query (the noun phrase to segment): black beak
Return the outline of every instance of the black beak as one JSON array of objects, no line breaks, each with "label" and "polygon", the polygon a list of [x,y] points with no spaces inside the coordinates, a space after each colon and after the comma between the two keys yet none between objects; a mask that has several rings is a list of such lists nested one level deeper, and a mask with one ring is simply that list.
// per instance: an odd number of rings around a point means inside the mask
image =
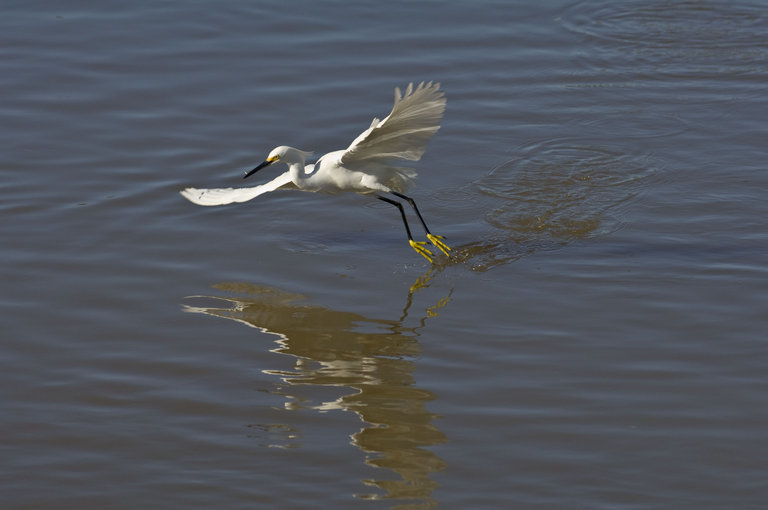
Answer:
[{"label": "black beak", "polygon": [[244,179],[250,176],[265,167],[268,166],[274,162],[274,160],[272,161],[267,160],[260,164],[258,166],[251,170],[246,173],[243,177],[243,179]]}]

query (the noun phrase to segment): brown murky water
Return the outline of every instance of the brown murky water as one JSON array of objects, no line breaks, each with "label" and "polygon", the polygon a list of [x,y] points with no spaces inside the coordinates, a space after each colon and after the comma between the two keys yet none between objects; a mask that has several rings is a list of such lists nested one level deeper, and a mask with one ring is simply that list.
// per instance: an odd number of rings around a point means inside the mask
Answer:
[{"label": "brown murky water", "polygon": [[[768,21],[764,4],[745,2],[323,2],[209,4],[182,2],[82,5],[11,2],[0,20],[1,139],[0,166],[0,314],[2,330],[0,491],[4,508],[722,508],[759,509],[768,498],[768,425],[767,260]],[[279,191],[244,205],[198,208],[177,195],[186,186],[240,186],[242,169],[253,168],[275,145],[288,144],[319,154],[344,147],[377,116],[387,115],[394,87],[421,80],[441,81],[449,102],[444,122],[419,165],[419,186],[413,193],[434,232],[446,235],[456,254],[431,266],[408,247],[396,211],[368,198]]]}]

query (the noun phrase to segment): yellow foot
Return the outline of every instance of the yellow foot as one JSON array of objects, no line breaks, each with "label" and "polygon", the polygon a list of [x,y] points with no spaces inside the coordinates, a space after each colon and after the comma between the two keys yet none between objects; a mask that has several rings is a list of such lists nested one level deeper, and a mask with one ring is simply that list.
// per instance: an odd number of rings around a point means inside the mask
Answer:
[{"label": "yellow foot", "polygon": [[451,251],[450,247],[442,241],[444,237],[439,235],[427,234],[428,239],[432,242],[432,244],[439,248],[446,256],[450,256],[449,251]]},{"label": "yellow foot", "polygon": [[418,253],[425,257],[431,264],[433,261],[431,257],[433,256],[432,252],[428,250],[425,246],[427,242],[417,242],[413,240],[409,240],[409,243],[414,250]]}]

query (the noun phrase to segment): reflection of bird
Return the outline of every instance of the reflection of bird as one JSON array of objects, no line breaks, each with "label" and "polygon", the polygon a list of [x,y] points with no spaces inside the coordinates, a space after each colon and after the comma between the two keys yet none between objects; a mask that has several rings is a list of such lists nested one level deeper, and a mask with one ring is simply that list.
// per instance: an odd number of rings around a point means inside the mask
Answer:
[{"label": "reflection of bird", "polygon": [[406,201],[412,206],[430,241],[447,255],[450,249],[442,240],[443,236],[433,235],[428,229],[413,199],[403,194],[412,186],[416,173],[413,169],[397,166],[397,161],[419,161],[429,140],[438,129],[445,107],[445,98],[437,83],[430,82],[407,86],[404,96],[396,87],[394,105],[390,114],[382,120],[375,118],[369,128],[359,135],[347,149],[324,154],[315,164],[305,165],[305,160],[312,154],[287,146],[275,147],[264,162],[245,174],[244,178],[276,162],[287,164],[290,169],[264,185],[246,188],[206,189],[187,188],[180,193],[197,205],[209,206],[248,201],[264,193],[283,188],[291,188],[307,191],[333,194],[345,191],[374,195],[379,199],[397,207],[400,211],[411,246],[431,262],[433,253],[425,247],[426,241],[414,241],[401,201],[381,194],[386,193]]},{"label": "reflection of bird", "polygon": [[281,289],[241,282],[214,284],[214,295],[187,296],[184,311],[232,320],[274,336],[275,346],[267,347],[271,353],[289,356],[288,364],[275,360],[267,363],[268,367],[258,367],[264,374],[278,378],[267,390],[270,399],[282,396],[284,411],[299,411],[304,417],[297,418],[284,415],[275,423],[260,423],[250,436],[260,437],[271,447],[292,448],[303,434],[301,423],[315,424],[318,420],[306,418],[305,410],[312,409],[322,413],[332,410],[352,411],[360,417],[359,431],[346,431],[351,444],[361,449],[366,465],[387,470],[388,474],[376,476],[375,472],[362,483],[385,492],[372,491],[357,497],[369,499],[408,499],[409,503],[392,508],[434,508],[438,505],[431,494],[439,484],[432,478],[434,473],[446,467],[446,462],[429,448],[447,441],[446,437],[435,422],[436,416],[426,406],[438,396],[425,388],[418,387],[414,375],[422,349],[418,339],[426,325],[451,299],[452,289],[433,306],[411,310],[415,292],[425,292],[417,302],[430,301],[444,294],[427,293],[431,275],[441,267],[435,265],[409,289],[399,319],[370,317],[354,311],[334,309],[315,303],[313,297],[287,292]]}]

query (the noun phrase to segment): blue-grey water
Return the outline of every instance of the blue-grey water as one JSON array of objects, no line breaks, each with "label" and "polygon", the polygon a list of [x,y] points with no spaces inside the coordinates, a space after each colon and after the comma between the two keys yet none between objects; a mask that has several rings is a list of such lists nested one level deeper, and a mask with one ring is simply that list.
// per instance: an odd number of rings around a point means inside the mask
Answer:
[{"label": "blue-grey water", "polygon": [[[768,3],[735,0],[363,2],[42,2],[4,2],[0,28],[0,498],[6,509],[262,508],[417,509],[763,509],[768,497]],[[249,185],[240,177],[280,144],[321,153],[344,148],[376,117],[389,113],[394,87],[424,80],[440,81],[449,101],[443,124],[416,168],[421,173],[413,195],[434,232],[445,235],[455,254],[431,265],[408,246],[396,209],[368,197],[277,191],[248,203],[215,208],[196,207],[177,194],[181,188]],[[279,168],[259,172],[250,185],[271,179]]]}]

